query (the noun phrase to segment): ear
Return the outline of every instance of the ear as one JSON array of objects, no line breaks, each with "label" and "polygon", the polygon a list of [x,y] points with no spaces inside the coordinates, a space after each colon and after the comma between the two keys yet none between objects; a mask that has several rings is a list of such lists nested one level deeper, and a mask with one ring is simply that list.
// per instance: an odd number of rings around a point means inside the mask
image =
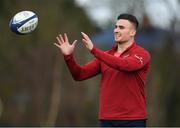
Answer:
[{"label": "ear", "polygon": [[131,36],[135,36],[136,34],[136,30],[134,29],[132,29],[130,33]]}]

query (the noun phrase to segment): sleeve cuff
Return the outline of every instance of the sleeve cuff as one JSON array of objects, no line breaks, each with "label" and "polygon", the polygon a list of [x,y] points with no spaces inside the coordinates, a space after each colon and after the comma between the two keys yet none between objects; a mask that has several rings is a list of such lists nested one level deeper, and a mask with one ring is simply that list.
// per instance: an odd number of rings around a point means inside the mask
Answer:
[{"label": "sleeve cuff", "polygon": [[95,54],[96,48],[94,46],[90,52],[93,54]]},{"label": "sleeve cuff", "polygon": [[73,54],[69,54],[71,55],[63,55],[65,60],[67,61],[68,60],[72,58],[73,58]]}]

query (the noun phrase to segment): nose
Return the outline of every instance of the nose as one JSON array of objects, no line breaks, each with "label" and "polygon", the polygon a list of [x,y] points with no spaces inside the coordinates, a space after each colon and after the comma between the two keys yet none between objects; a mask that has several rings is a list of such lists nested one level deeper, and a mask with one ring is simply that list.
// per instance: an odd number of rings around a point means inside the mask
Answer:
[{"label": "nose", "polygon": [[114,27],[114,33],[117,33],[119,31],[117,26],[115,29]]}]

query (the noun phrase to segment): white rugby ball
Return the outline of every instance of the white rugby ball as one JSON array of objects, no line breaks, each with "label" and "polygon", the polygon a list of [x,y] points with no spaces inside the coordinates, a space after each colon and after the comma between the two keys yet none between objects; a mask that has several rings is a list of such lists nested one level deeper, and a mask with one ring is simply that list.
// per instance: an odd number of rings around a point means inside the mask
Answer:
[{"label": "white rugby ball", "polygon": [[21,11],[14,15],[10,21],[9,26],[12,32],[15,32],[17,34],[21,34],[21,35],[30,33],[35,30],[38,24],[38,18],[36,14],[34,12],[30,11]]}]

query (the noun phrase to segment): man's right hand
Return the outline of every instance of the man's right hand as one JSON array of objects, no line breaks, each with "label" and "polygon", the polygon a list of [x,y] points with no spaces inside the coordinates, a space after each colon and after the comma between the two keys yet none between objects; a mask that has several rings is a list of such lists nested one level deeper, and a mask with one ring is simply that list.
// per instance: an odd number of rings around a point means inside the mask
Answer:
[{"label": "man's right hand", "polygon": [[68,38],[66,33],[64,33],[64,39],[63,37],[60,33],[59,36],[56,37],[57,41],[58,42],[53,44],[58,47],[64,55],[69,55],[73,53],[74,51],[75,45],[76,47],[77,40],[76,40],[71,44],[69,43]]}]

